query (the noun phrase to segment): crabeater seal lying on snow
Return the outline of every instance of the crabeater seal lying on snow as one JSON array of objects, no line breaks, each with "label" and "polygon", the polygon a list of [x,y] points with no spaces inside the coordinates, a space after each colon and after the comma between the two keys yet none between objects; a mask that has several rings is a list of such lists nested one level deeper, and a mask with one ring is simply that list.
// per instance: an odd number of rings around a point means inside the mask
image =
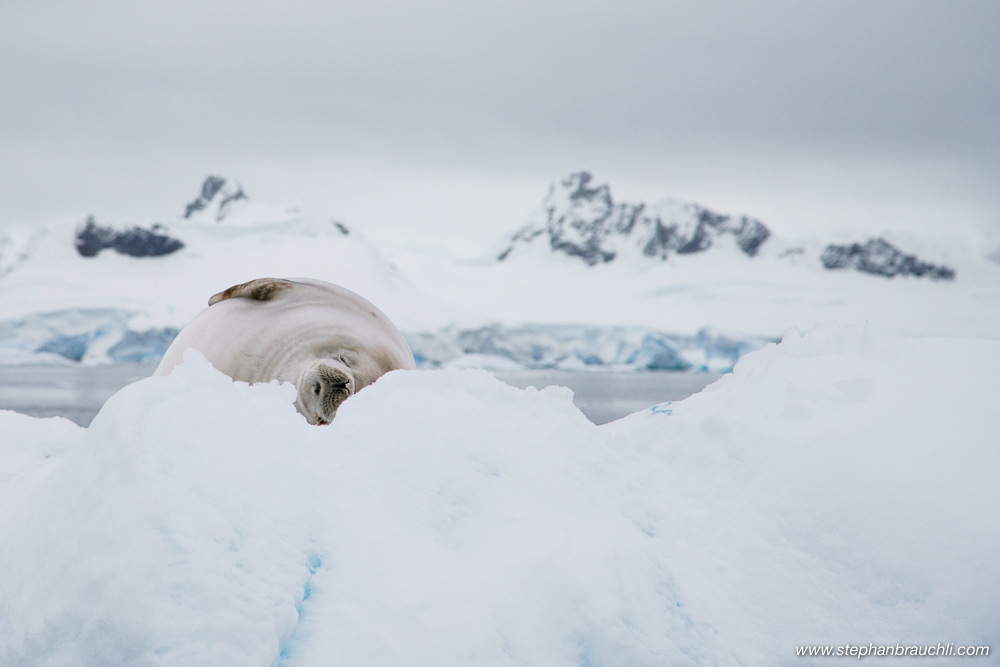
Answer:
[{"label": "crabeater seal lying on snow", "polygon": [[182,362],[184,349],[192,348],[204,354],[214,367],[236,380],[252,383],[276,380],[295,383],[297,389],[296,407],[311,424],[329,424],[343,401],[391,370],[416,368],[412,353],[396,326],[376,307],[358,295],[344,288],[318,280],[262,278],[232,287],[211,297],[208,307],[183,329],[167,350],[153,375],[165,375]]}]

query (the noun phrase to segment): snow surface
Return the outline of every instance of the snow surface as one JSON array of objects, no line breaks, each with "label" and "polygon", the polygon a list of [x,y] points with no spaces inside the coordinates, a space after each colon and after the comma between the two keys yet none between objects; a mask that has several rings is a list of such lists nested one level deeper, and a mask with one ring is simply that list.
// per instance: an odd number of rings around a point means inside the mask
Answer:
[{"label": "snow surface", "polygon": [[869,327],[828,324],[802,335],[797,331],[741,359],[734,372],[685,401],[663,404],[599,428],[586,421],[563,388],[517,390],[481,370],[395,371],[346,401],[332,426],[311,427],[294,411],[291,386],[234,383],[193,352],[172,375],[137,381],[110,399],[90,427],[0,412],[0,665],[43,665],[751,665],[810,664],[794,654],[802,644],[994,644],[1000,612],[999,432],[1000,342],[962,339],[891,339]]}]

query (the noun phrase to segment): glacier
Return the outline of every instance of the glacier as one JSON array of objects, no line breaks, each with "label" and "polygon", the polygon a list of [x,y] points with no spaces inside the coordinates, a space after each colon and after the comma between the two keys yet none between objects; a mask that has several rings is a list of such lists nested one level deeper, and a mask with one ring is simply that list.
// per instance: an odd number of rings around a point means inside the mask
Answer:
[{"label": "glacier", "polygon": [[179,330],[169,327],[144,331],[133,331],[128,326],[136,313],[115,309],[74,309],[63,311],[34,314],[15,320],[0,321],[0,364],[58,364],[81,362],[86,364],[117,363],[157,363]]},{"label": "glacier", "polygon": [[664,333],[641,327],[604,327],[577,325],[527,325],[519,327],[494,324],[476,329],[447,328],[436,332],[403,333],[420,368],[442,368],[450,365],[467,366],[469,356],[475,356],[475,366],[499,370],[516,368],[533,369],[646,371],[658,370],[728,372],[743,355],[763,347],[770,340],[756,337],[734,338],[704,330],[690,336]]},{"label": "glacier", "polygon": [[[403,332],[419,369],[432,369],[467,365],[474,356],[478,366],[486,368],[633,371],[658,370],[728,372],[742,355],[762,347],[770,340],[756,337],[734,338],[704,330],[692,336],[669,334],[640,327],[600,327],[577,325],[539,325],[509,326],[496,323],[468,330],[454,326],[435,331]],[[137,331],[133,323],[140,313],[116,309],[78,309],[35,314],[14,320],[0,321],[0,365],[82,363],[86,365],[118,363],[156,364],[180,330],[174,327],[154,327]]]}]

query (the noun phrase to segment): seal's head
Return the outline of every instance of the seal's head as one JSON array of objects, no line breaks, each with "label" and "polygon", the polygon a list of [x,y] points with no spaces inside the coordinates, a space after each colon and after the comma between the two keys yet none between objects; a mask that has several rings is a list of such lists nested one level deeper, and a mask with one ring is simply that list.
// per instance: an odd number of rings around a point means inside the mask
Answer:
[{"label": "seal's head", "polygon": [[357,387],[353,374],[341,357],[314,360],[305,364],[298,376],[296,408],[312,424],[330,424],[342,402],[357,391]]}]

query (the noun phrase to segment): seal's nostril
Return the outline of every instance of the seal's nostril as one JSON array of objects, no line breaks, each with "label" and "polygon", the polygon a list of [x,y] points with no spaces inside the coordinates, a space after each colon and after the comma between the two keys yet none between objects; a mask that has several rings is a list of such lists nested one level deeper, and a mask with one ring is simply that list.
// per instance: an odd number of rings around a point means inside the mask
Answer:
[{"label": "seal's nostril", "polygon": [[320,395],[321,391],[321,385],[319,381],[313,383],[313,390],[315,395]]}]

